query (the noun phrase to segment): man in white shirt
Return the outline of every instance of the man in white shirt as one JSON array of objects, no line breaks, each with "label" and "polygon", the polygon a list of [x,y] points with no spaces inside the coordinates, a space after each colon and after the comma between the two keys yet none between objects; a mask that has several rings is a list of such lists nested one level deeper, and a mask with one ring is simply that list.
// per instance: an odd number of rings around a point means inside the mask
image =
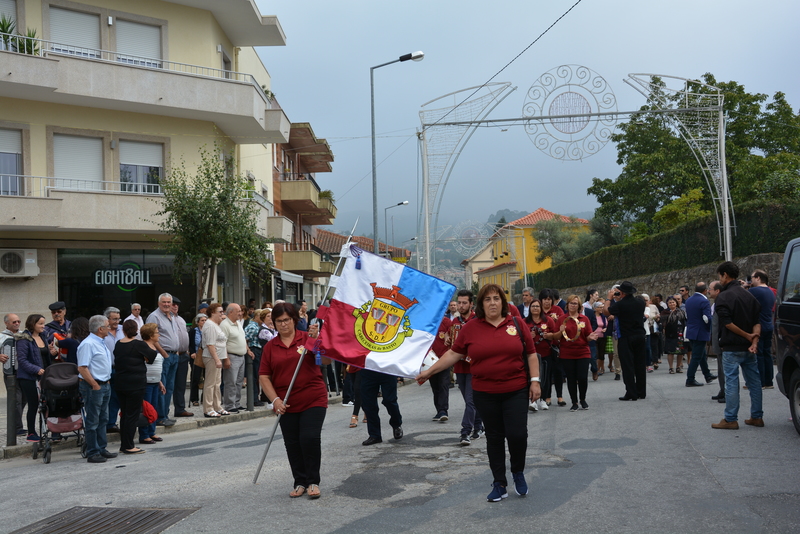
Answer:
[{"label": "man in white shirt", "polygon": [[120,405],[115,391],[114,358],[113,360],[114,349],[116,342],[124,337],[120,323],[120,310],[115,307],[109,307],[104,310],[103,314],[108,320],[108,326],[107,335],[102,339],[112,356],[112,367],[110,395],[108,406],[109,413],[106,428],[106,432],[113,433],[119,433],[119,428],[117,425],[117,416],[120,410]]},{"label": "man in white shirt", "polygon": [[223,362],[223,381],[224,387],[223,404],[226,411],[236,413],[245,409],[241,405],[241,393],[245,368],[245,354],[253,356],[247,344],[241,318],[241,309],[238,304],[232,303],[226,308],[226,318],[220,323],[220,328],[227,337],[226,349],[228,358]]},{"label": "man in white shirt", "polygon": [[122,323],[129,320],[134,320],[137,324],[137,339],[140,339],[138,332],[144,324],[144,320],[141,316],[141,305],[137,303],[133,303],[131,306],[131,313]]}]

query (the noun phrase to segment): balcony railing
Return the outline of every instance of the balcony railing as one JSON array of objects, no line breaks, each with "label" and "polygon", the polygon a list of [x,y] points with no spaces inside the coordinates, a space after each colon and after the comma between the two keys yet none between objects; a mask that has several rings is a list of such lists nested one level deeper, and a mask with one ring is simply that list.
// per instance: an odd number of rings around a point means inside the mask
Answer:
[{"label": "balcony railing", "polygon": [[311,173],[301,173],[283,172],[280,176],[280,181],[310,181],[314,186],[318,192],[321,190]]},{"label": "balcony railing", "polygon": [[99,193],[121,193],[147,195],[162,195],[160,184],[102,181],[19,175],[11,175],[5,174],[0,176],[0,196],[43,197],[49,197],[51,191],[57,190]]},{"label": "balcony railing", "polygon": [[321,256],[323,261],[333,261],[330,254],[327,253],[317,246],[311,243],[291,243],[284,245],[284,250],[289,252],[306,251],[311,251],[315,252]]},{"label": "balcony railing", "polygon": [[252,190],[245,190],[243,193],[243,199],[250,200],[254,201],[268,212],[268,216],[273,216],[275,212],[274,205],[270,202],[262,195]]},{"label": "balcony railing", "polygon": [[121,54],[117,52],[97,49],[79,47],[46,40],[4,33],[0,33],[0,51],[8,51],[41,57],[45,57],[51,54],[68,56],[73,58],[127,65],[149,69],[164,70],[180,74],[208,78],[241,82],[252,84],[265,101],[267,109],[272,109],[272,102],[253,75],[245,73],[157,59]]}]

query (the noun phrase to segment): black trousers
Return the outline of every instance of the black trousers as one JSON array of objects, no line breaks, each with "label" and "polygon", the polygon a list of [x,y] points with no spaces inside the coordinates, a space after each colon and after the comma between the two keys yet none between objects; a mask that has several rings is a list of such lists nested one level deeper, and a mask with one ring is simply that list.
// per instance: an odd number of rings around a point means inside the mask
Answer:
[{"label": "black trousers", "polygon": [[646,339],[644,333],[640,335],[624,336],[618,340],[618,347],[623,379],[626,389],[626,396],[633,398],[646,398]]},{"label": "black trousers", "polygon": [[527,419],[529,400],[528,396],[529,388],[524,388],[517,391],[495,394],[477,391],[473,391],[473,399],[477,410],[484,424],[490,468],[492,472],[494,481],[504,486],[508,485],[506,474],[505,457],[506,441],[509,449],[511,473],[524,472],[527,444]]},{"label": "black trousers", "polygon": [[294,487],[299,485],[307,488],[312,484],[320,484],[321,449],[321,431],[327,409],[323,407],[312,407],[302,412],[292,413],[286,413],[281,416],[280,425],[283,438],[294,481]]},{"label": "black trousers", "polygon": [[447,413],[449,409],[450,370],[449,368],[431,376],[429,380],[433,395],[433,402],[438,415],[439,412],[443,412]]},{"label": "black trousers", "polygon": [[587,376],[591,360],[590,358],[584,358],[580,359],[561,359],[562,367],[567,379],[567,384],[572,404],[578,404],[579,400],[585,401],[588,387],[588,380]]},{"label": "black trousers", "polygon": [[351,383],[353,407],[353,411],[352,415],[358,416],[361,409],[361,375],[360,371],[355,373],[346,373],[345,382],[349,381]]},{"label": "black trousers", "polygon": [[191,373],[190,396],[190,402],[199,402],[200,398],[199,393],[199,385],[201,380],[204,376],[204,368],[199,367],[193,363],[191,363]]},{"label": "black trousers", "polygon": [[182,413],[186,411],[186,389],[187,377],[189,373],[189,366],[192,361],[188,353],[181,353],[179,356],[179,361],[175,375],[175,379],[173,393],[174,414]]},{"label": "black trousers", "polygon": [[127,450],[135,448],[134,441],[135,432],[138,425],[139,416],[142,411],[142,404],[145,388],[133,390],[117,390],[116,393],[119,401],[121,414],[120,419],[120,440],[121,438],[120,450]]},{"label": "black trousers", "polygon": [[27,428],[28,434],[37,433],[36,420],[39,404],[39,399],[36,385],[36,381],[28,379],[17,379],[17,387],[21,389],[25,400],[28,406],[27,415]]},{"label": "black trousers", "polygon": [[553,352],[551,355],[546,357],[548,372],[544,377],[542,385],[542,396],[545,400],[551,398],[552,386],[555,386],[556,396],[559,398],[563,397],[563,379],[561,361]]}]

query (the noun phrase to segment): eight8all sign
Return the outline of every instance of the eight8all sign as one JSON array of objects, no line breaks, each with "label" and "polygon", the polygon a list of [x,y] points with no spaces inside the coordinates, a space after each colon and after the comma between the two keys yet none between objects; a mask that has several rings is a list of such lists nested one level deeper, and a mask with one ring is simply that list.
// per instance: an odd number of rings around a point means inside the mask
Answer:
[{"label": "eight8all sign", "polygon": [[150,269],[143,269],[139,264],[129,261],[122,264],[117,269],[99,269],[94,272],[94,283],[99,286],[116,285],[120,290],[128,292],[136,290],[139,286],[152,285]]}]

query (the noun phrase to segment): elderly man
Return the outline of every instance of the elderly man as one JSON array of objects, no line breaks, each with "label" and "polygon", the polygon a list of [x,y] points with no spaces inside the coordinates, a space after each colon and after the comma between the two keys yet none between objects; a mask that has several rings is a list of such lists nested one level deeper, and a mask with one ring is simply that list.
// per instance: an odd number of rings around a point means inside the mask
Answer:
[{"label": "elderly man", "polygon": [[226,310],[226,318],[220,323],[220,328],[227,337],[227,342],[226,346],[228,358],[223,362],[223,378],[224,390],[223,401],[225,410],[234,414],[246,409],[241,406],[241,393],[244,376],[245,354],[254,357],[247,344],[243,326],[241,307],[235,303],[231,303]]},{"label": "elderly man", "polygon": [[517,307],[523,319],[527,319],[529,312],[529,307],[534,298],[534,292],[533,288],[529,287],[525,287],[522,291],[522,303],[519,305]]},{"label": "elderly man", "polygon": [[49,305],[49,309],[51,313],[52,321],[45,325],[45,333],[48,344],[53,342],[54,336],[57,333],[66,336],[69,332],[71,321],[66,320],[66,304],[62,301],[58,301]]},{"label": "elderly man", "polygon": [[174,411],[175,417],[191,417],[195,415],[186,409],[186,385],[189,367],[189,363],[191,359],[189,352],[189,342],[188,331],[185,325],[185,321],[179,316],[179,309],[180,301],[177,297],[173,297],[172,312],[174,320],[184,326],[178,330],[179,338],[179,359],[174,382],[175,386],[173,396]]},{"label": "elderly man", "polygon": [[750,405],[751,417],[744,422],[748,425],[763,428],[762,392],[757,360],[758,346],[761,334],[761,326],[759,318],[761,306],[757,299],[738,283],[739,267],[729,260],[718,266],[717,271],[722,288],[715,302],[715,313],[719,316],[718,333],[725,376],[725,391],[726,405],[723,418],[719,423],[711,424],[714,429],[738,429],[739,391],[739,369],[741,369],[750,394]]},{"label": "elderly man", "polygon": [[712,311],[707,294],[707,285],[703,282],[698,282],[695,287],[694,293],[686,302],[686,335],[691,347],[692,357],[687,368],[686,387],[693,387],[704,386],[694,378],[699,365],[707,384],[718,378],[710,372],[705,351],[706,344],[710,339]]},{"label": "elderly man", "polygon": [[[4,316],[5,329],[0,334],[0,363],[3,367],[3,374],[4,382],[7,392],[9,387],[9,382],[14,378],[15,370],[12,366],[12,356],[15,350],[15,344],[14,335],[19,333],[20,325],[20,319],[16,314],[10,313]],[[15,424],[16,434],[19,436],[26,436],[26,431],[22,422],[22,413],[26,404],[26,401],[21,389],[17,386],[15,389],[16,405]]]},{"label": "elderly man", "polygon": [[114,359],[113,360],[114,349],[117,341],[124,338],[120,321],[120,310],[115,307],[109,307],[104,310],[103,315],[107,318],[109,323],[107,335],[102,339],[112,355],[112,367],[110,397],[108,405],[109,413],[105,432],[118,433],[120,428],[117,425],[117,416],[120,410],[120,405],[115,390]]},{"label": "elderly man", "polygon": [[180,341],[180,329],[186,330],[182,321],[175,320],[172,314],[172,295],[168,293],[159,294],[158,309],[148,316],[146,323],[153,323],[158,324],[159,340],[156,344],[156,348],[163,358],[161,382],[166,392],[160,395],[157,408],[159,418],[156,423],[163,426],[173,426],[176,421],[168,418],[170,401],[173,395],[179,357]]},{"label": "elderly man", "polygon": [[100,463],[105,462],[107,458],[114,458],[118,454],[107,451],[106,423],[108,416],[108,406],[111,388],[110,383],[113,356],[104,342],[108,333],[109,321],[104,315],[95,315],[89,319],[90,334],[78,347],[77,353],[78,361],[78,369],[82,379],[79,386],[84,405],[84,427],[86,443],[86,456],[89,463]]},{"label": "elderly man", "polygon": [[141,305],[137,303],[133,303],[131,306],[131,313],[122,323],[129,320],[134,320],[137,324],[137,331],[141,329],[144,324],[143,318],[141,316]]}]

